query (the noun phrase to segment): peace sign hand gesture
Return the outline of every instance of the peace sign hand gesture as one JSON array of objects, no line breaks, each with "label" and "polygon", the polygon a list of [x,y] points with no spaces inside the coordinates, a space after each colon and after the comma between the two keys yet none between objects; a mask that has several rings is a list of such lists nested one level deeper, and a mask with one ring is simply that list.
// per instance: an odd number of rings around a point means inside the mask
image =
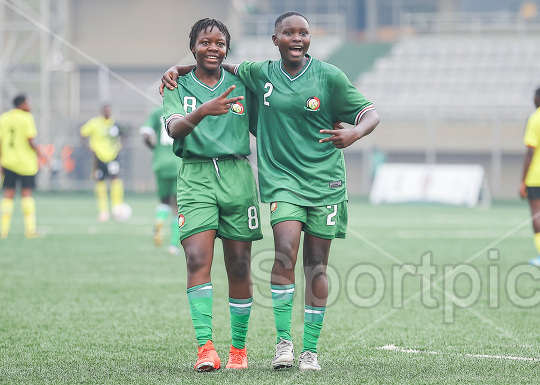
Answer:
[{"label": "peace sign hand gesture", "polygon": [[229,110],[232,104],[240,100],[244,99],[244,96],[240,96],[229,98],[226,97],[232,92],[232,90],[237,86],[233,85],[222,94],[202,104],[199,108],[202,108],[204,112],[204,115],[209,116],[207,115],[216,116],[226,114]]}]

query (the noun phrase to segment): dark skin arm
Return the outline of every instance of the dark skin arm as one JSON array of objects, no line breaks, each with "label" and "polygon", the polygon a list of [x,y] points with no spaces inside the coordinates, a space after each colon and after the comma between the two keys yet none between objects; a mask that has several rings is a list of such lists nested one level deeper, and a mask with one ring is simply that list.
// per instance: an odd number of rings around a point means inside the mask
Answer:
[{"label": "dark skin arm", "polygon": [[147,134],[142,134],[143,140],[146,146],[153,150],[155,147],[155,145],[153,141],[152,140],[151,136]]},{"label": "dark skin arm", "polygon": [[535,149],[531,147],[527,147],[527,151],[524,158],[524,163],[522,177],[521,184],[519,192],[519,195],[524,199],[528,198],[527,197],[527,191],[525,183],[525,179],[529,169],[533,155],[534,155]]},{"label": "dark skin arm", "polygon": [[357,125],[350,129],[346,129],[340,122],[333,123],[333,130],[320,130],[320,133],[332,135],[318,141],[321,143],[332,142],[336,148],[340,148],[340,149],[348,147],[356,141],[369,134],[373,131],[380,121],[380,118],[378,114],[375,110],[370,110],[364,114]]},{"label": "dark skin arm", "polygon": [[[196,67],[195,65],[179,65],[170,67],[163,75],[161,79],[162,83],[159,88],[159,91],[162,97],[164,88],[165,86],[171,90],[177,87],[177,80],[179,76],[183,76],[189,73],[192,69]],[[221,65],[226,71],[230,73],[234,73],[235,64],[226,64],[222,63]]]},{"label": "dark skin arm", "polygon": [[174,119],[168,123],[168,130],[172,139],[180,139],[185,137],[190,134],[197,125],[207,116],[216,116],[225,114],[229,111],[231,103],[244,99],[244,96],[239,96],[227,99],[227,97],[236,86],[233,85],[226,90],[223,94],[202,104],[202,105],[186,115],[182,118]]}]

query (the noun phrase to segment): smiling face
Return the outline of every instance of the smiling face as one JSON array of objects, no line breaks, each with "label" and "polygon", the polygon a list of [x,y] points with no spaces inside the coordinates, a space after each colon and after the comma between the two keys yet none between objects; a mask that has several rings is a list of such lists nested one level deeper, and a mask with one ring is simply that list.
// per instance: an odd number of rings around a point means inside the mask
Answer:
[{"label": "smiling face", "polygon": [[195,44],[191,49],[196,59],[197,67],[209,72],[212,72],[218,70],[227,53],[227,45],[226,38],[222,32],[216,27],[210,27],[199,32],[196,39]]},{"label": "smiling face", "polygon": [[289,64],[293,66],[303,63],[306,54],[310,44],[310,40],[309,25],[306,19],[301,16],[293,15],[283,19],[276,27],[275,33],[272,37],[274,43],[278,48],[284,64]]}]

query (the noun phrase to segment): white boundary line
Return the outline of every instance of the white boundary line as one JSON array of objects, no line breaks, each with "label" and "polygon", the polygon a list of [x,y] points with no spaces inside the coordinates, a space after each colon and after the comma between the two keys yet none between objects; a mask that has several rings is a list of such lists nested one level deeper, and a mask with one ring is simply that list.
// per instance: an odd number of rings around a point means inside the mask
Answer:
[{"label": "white boundary line", "polygon": [[513,356],[493,355],[480,354],[460,353],[443,353],[432,351],[424,351],[415,349],[400,347],[393,344],[387,344],[387,345],[380,347],[374,349],[379,350],[383,350],[409,354],[416,354],[439,355],[449,355],[461,357],[482,358],[505,360],[525,361],[540,362],[540,358],[524,357]]}]

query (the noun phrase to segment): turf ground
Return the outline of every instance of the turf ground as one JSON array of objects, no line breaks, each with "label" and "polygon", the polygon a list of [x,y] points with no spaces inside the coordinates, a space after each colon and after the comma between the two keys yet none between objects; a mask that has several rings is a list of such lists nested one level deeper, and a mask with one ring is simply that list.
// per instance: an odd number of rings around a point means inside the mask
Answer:
[{"label": "turf ground", "polygon": [[[9,238],[0,241],[0,384],[303,384],[456,384],[540,384],[540,270],[522,264],[535,255],[528,209],[525,202],[498,202],[490,209],[473,209],[442,206],[401,205],[375,207],[360,199],[349,203],[349,238],[333,242],[329,271],[331,291],[319,347],[321,373],[300,373],[297,368],[276,372],[269,368],[276,340],[269,298],[268,270],[272,259],[272,240],[266,206],[262,211],[265,240],[255,243],[253,269],[255,299],[248,336],[249,370],[197,374],[193,369],[196,347],[185,291],[185,263],[183,257],[173,257],[152,245],[152,220],[156,202],[153,195],[128,195],[134,214],[128,223],[98,223],[92,194],[42,194],[37,194],[38,226],[46,235],[45,239],[25,240],[18,201]],[[214,341],[222,360],[226,362],[230,339],[227,286],[218,240],[212,277],[214,289]],[[298,355],[301,346],[303,310],[303,280],[298,273],[292,332]],[[434,267],[422,266],[422,257]],[[401,274],[408,270],[425,275]]]}]

